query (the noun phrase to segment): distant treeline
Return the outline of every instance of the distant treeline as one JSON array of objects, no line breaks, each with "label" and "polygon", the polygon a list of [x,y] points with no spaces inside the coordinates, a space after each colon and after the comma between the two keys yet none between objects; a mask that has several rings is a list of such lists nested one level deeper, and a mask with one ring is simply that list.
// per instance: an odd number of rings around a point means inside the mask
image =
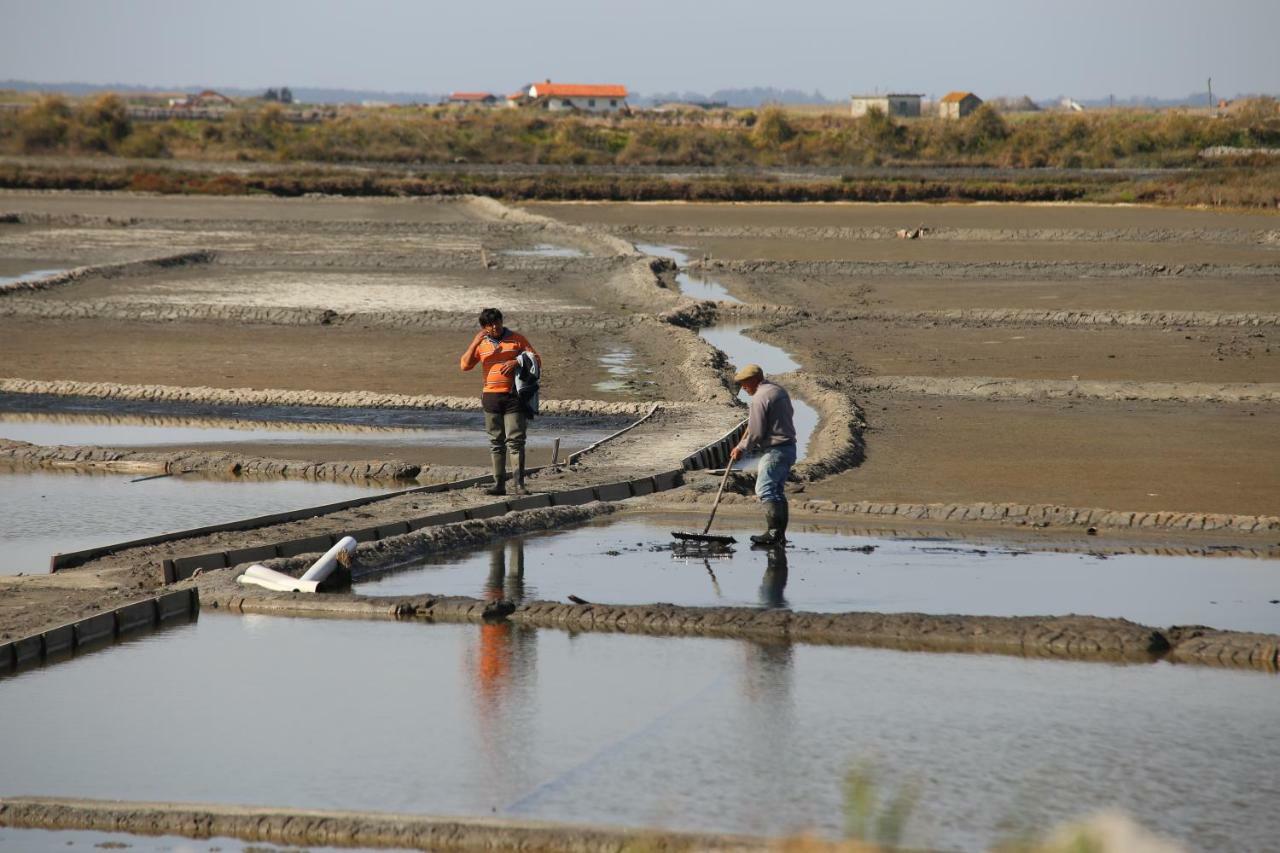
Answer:
[{"label": "distant treeline", "polygon": [[1236,107],[1223,116],[1177,112],[1039,113],[1005,117],[987,104],[959,121],[937,118],[901,121],[874,110],[864,117],[788,112],[780,108],[680,112],[608,116],[560,115],[521,110],[462,111],[443,108],[397,108],[352,110],[312,125],[290,123],[282,106],[230,110],[224,120],[174,119],[156,122],[132,122],[123,101],[113,95],[102,95],[74,104],[55,96],[46,96],[27,109],[0,113],[0,152],[25,154],[94,152],[136,157],[210,159],[276,162],[380,162],[410,164],[455,163],[736,167],[911,165],[1093,168],[1194,166],[1202,149],[1216,146],[1258,148],[1280,147],[1280,112],[1274,99],[1259,99]]}]

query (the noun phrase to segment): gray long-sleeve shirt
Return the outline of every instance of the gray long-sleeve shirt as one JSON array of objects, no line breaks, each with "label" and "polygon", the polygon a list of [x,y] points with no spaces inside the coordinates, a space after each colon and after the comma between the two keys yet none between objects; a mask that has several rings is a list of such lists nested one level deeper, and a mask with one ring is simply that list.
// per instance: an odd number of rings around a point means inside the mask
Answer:
[{"label": "gray long-sleeve shirt", "polygon": [[788,392],[780,386],[764,379],[750,398],[747,430],[739,444],[747,452],[796,442],[797,435],[793,420],[793,407]]}]

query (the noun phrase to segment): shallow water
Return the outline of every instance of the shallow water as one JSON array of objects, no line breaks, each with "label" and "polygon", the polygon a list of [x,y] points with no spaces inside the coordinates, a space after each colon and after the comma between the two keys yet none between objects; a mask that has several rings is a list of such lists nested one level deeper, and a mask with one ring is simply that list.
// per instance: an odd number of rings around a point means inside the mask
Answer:
[{"label": "shallow water", "polygon": [[209,480],[190,475],[130,483],[138,475],[90,474],[63,472],[0,472],[0,574],[47,573],[51,555],[175,530],[350,499],[404,487],[297,480]]},{"label": "shallow water", "polygon": [[875,761],[875,789],[883,795],[916,783],[921,803],[911,815],[905,842],[918,847],[976,850],[1028,828],[1039,829],[1104,808],[1118,808],[1199,850],[1264,849],[1280,834],[1277,775],[1280,746],[1272,731],[1280,683],[1273,675],[1162,664],[1130,666],[701,639],[679,639],[522,629],[509,624],[459,625],[203,615],[197,623],[0,682],[0,719],[36,719],[57,738],[36,738],[21,726],[0,726],[0,793],[396,811],[768,833],[841,830],[841,780],[858,762]]},{"label": "shallow water", "polygon": [[[488,441],[478,412],[445,410],[350,408],[314,406],[245,406],[108,400],[95,398],[0,393],[0,437],[46,444],[92,444],[135,447],[170,446],[200,443],[335,443],[440,446],[486,446]],[[528,440],[535,446],[549,446],[555,436],[567,437],[572,444],[585,446],[608,435],[630,422],[628,418],[539,416]]]},{"label": "shallow water", "polygon": [[35,269],[15,275],[0,276],[0,286],[24,282],[36,281],[66,271],[66,269],[58,268],[50,269]]},{"label": "shallow water", "polygon": [[[743,333],[751,324],[719,324],[700,329],[699,335],[718,349],[724,352],[735,370],[750,363],[759,364],[767,377],[800,369],[801,365],[780,347],[752,339]],[[819,416],[816,410],[798,397],[792,396],[793,418],[797,433],[797,460],[802,461],[807,453],[807,446],[818,426]],[[739,468],[754,467],[755,459],[743,459],[735,467]],[[744,403],[749,401],[749,396],[741,389],[737,395]]]},{"label": "shallow water", "polygon": [[[489,441],[478,415],[470,414],[471,427],[434,428],[424,429],[330,427],[299,429],[296,424],[228,421],[215,425],[193,426],[139,422],[136,418],[122,417],[116,423],[104,422],[104,417],[81,418],[71,415],[60,415],[37,418],[0,414],[0,437],[47,445],[91,445],[118,448],[165,448],[210,445],[232,448],[236,445],[255,445],[255,452],[271,454],[273,446],[282,450],[299,445],[322,444],[332,447],[367,447],[370,457],[391,452],[410,453],[416,448],[451,447],[488,447]],[[550,447],[555,437],[570,438],[562,445],[574,448],[596,442],[610,433],[605,430],[559,430],[553,434],[546,429],[530,430],[527,444],[532,447]]]},{"label": "shallow water", "polygon": [[731,295],[723,285],[713,279],[688,272],[686,268],[690,258],[686,251],[679,247],[659,244],[636,243],[635,248],[642,253],[671,260],[677,264],[679,271],[676,276],[676,282],[682,294],[695,299],[717,301],[740,304],[742,301]]},{"label": "shallow water", "polygon": [[353,591],[376,596],[432,594],[531,600],[565,600],[572,594],[594,603],[633,604],[664,602],[693,606],[781,607],[801,611],[836,612],[861,611],[1006,616],[1084,614],[1123,618],[1158,627],[1187,624],[1280,634],[1280,605],[1268,603],[1280,597],[1280,565],[1276,561],[1244,558],[1038,552],[1021,548],[871,537],[800,525],[790,531],[792,543],[784,554],[750,549],[748,535],[759,527],[743,520],[718,520],[712,532],[733,534],[740,542],[731,558],[683,558],[670,549],[670,529],[702,529],[703,518],[691,516],[683,520],[629,519],[513,539],[472,553],[441,558],[362,581]]},{"label": "shallow water", "polygon": [[556,257],[565,258],[578,258],[585,257],[585,253],[577,249],[544,243],[536,245],[528,249],[518,249],[504,250],[500,254],[514,256]]}]

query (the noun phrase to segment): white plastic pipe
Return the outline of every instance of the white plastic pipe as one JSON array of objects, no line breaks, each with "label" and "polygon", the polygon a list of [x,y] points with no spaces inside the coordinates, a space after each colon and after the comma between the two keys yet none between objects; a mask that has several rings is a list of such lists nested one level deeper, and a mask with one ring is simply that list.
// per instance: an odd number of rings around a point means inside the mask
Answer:
[{"label": "white plastic pipe", "polygon": [[357,545],[356,540],[348,535],[341,539],[309,568],[301,577],[301,581],[314,581],[318,584],[326,579],[334,570],[337,566],[339,555],[344,552],[349,555],[355,552]]},{"label": "white plastic pipe", "polygon": [[315,593],[319,585],[319,581],[310,581],[293,577],[258,564],[253,564],[242,575],[237,578],[237,582],[243,585],[256,585],[270,590]]}]

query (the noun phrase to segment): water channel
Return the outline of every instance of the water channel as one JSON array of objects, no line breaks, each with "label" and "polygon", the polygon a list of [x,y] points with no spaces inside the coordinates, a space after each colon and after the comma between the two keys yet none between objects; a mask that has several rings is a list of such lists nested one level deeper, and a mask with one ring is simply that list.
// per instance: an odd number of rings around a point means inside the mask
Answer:
[{"label": "water channel", "polygon": [[0,536],[0,574],[47,573],[50,555],[181,529],[350,499],[406,487],[389,483],[367,484],[297,480],[210,479],[194,474],[130,483],[137,475],[99,474],[39,471],[0,473],[0,518],[5,520]]},{"label": "water channel", "polygon": [[915,848],[974,850],[1104,809],[1119,809],[1198,850],[1266,849],[1280,834],[1279,740],[1272,736],[1280,682],[1273,674],[1165,664],[1121,665],[691,638],[679,639],[527,629],[508,624],[460,625],[208,615],[193,623],[0,681],[0,719],[34,720],[57,737],[33,737],[28,725],[0,726],[0,793],[412,812],[776,834],[812,829],[832,836],[842,829],[842,781],[853,767],[866,766],[881,798],[915,785],[920,793],[903,842]]},{"label": "water channel", "polygon": [[[671,551],[669,530],[701,529],[701,517],[632,517],[511,539],[476,552],[432,558],[419,565],[359,580],[352,591],[373,596],[438,594],[528,601],[565,600],[571,595],[600,604],[644,604],[658,601],[690,606],[744,606],[826,612],[870,611],[1002,616],[1086,614],[1127,619],[1153,626],[1204,624],[1219,628],[1280,634],[1280,567],[1275,560],[1200,556],[1174,556],[1089,550],[1057,552],[1016,545],[984,545],[857,534],[834,526],[797,525],[786,553],[739,546],[730,558],[695,558]],[[722,519],[714,529],[745,541],[757,526],[751,520]]]},{"label": "water channel", "polygon": [[[801,365],[784,350],[774,345],[752,339],[744,333],[752,325],[748,323],[719,323],[699,330],[700,336],[725,354],[735,369],[753,363],[760,365],[767,378],[799,369]],[[740,303],[720,283],[708,278],[691,278],[687,272],[677,274],[677,283],[684,294],[697,298],[725,302]],[[808,444],[819,423],[819,415],[813,407],[793,395],[794,422],[797,432],[797,460],[803,460],[806,456]],[[636,248],[643,253],[673,260],[683,269],[688,260],[688,255],[678,247],[656,244],[637,243]],[[756,458],[745,458],[736,463],[736,468],[755,468]],[[746,392],[739,392],[739,398],[746,402]]]}]

